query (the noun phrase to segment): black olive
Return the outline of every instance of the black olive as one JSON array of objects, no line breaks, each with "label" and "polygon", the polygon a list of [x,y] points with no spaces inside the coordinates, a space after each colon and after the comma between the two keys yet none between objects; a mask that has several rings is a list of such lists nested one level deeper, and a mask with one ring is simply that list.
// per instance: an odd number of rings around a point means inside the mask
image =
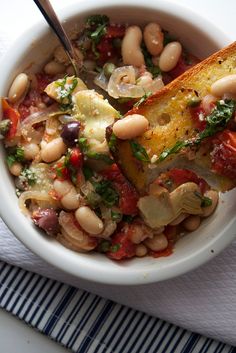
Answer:
[{"label": "black olive", "polygon": [[40,210],[34,212],[32,218],[35,224],[36,225],[42,229],[49,235],[56,235],[59,231],[59,224],[58,217],[54,209],[38,209]]},{"label": "black olive", "polygon": [[75,146],[78,140],[78,139],[80,124],[78,121],[73,121],[64,125],[62,129],[61,136],[63,140],[63,141],[68,147],[72,147]]}]

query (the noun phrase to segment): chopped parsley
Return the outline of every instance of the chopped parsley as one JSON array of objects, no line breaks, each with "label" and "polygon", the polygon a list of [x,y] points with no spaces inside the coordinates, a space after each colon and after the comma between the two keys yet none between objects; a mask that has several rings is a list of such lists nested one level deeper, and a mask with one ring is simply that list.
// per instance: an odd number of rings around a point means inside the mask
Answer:
[{"label": "chopped parsley", "polygon": [[111,217],[112,221],[114,221],[118,223],[122,220],[122,215],[123,217],[122,213],[113,211],[111,209]]},{"label": "chopped parsley", "polygon": [[82,171],[83,169],[83,174],[85,178],[86,181],[90,179],[94,174],[92,169],[87,166],[83,166]]},{"label": "chopped parsley", "polygon": [[218,132],[223,130],[226,126],[229,121],[233,116],[236,106],[236,101],[231,99],[231,100],[226,99],[225,101],[220,100],[216,102],[216,106],[210,114],[206,118],[206,128],[202,131],[194,138],[188,140],[182,141],[177,141],[175,145],[172,147],[163,151],[159,157],[158,162],[162,161],[170,155],[179,152],[182,148],[195,146],[200,144],[203,139],[210,137],[214,135]]},{"label": "chopped parsley", "polygon": [[23,180],[21,181],[26,181],[28,185],[32,186],[36,183],[37,179],[36,173],[32,170],[29,168],[25,168],[21,173],[19,177],[19,178]]},{"label": "chopped parsley", "polygon": [[66,76],[62,79],[58,79],[60,80],[55,81],[57,95],[60,101],[60,109],[63,111],[65,111],[72,108],[72,93],[77,85],[78,83],[78,79],[74,77],[71,83],[68,83],[68,76]]},{"label": "chopped parsley", "polygon": [[102,38],[106,33],[106,28],[108,24],[109,26],[109,18],[105,15],[92,15],[87,18],[86,22],[88,37],[91,39],[92,43],[92,50],[95,55],[95,57],[99,58],[99,53],[96,48],[96,45],[100,42]]},{"label": "chopped parsley", "polygon": [[89,150],[90,147],[88,143],[86,138],[82,137],[80,139],[79,137],[78,144],[80,149],[86,157],[97,160],[101,160],[110,165],[114,163],[113,159],[111,159],[109,155],[101,153],[99,153],[92,151]]},{"label": "chopped parsley", "polygon": [[201,207],[208,207],[212,205],[212,199],[208,197],[204,196],[200,193],[196,191],[195,194],[195,195],[201,199]]},{"label": "chopped parsley", "polygon": [[6,160],[9,167],[10,167],[16,162],[23,162],[25,158],[24,157],[24,149],[21,147],[17,147],[15,148],[9,149],[9,153]]},{"label": "chopped parsley", "polygon": [[130,140],[129,142],[131,147],[132,152],[134,157],[139,160],[143,162],[150,162],[150,159],[144,147],[139,144],[139,143],[134,140]]},{"label": "chopped parsley", "polygon": [[141,46],[142,52],[144,57],[145,63],[147,69],[153,76],[153,78],[155,78],[161,74],[161,70],[160,70],[159,66],[155,66],[152,61],[152,57],[150,53],[148,51],[144,43]]},{"label": "chopped parsley", "polygon": [[110,249],[110,242],[106,240],[102,240],[99,244],[98,247],[98,251],[105,253],[109,251]]},{"label": "chopped parsley", "polygon": [[91,181],[92,184],[96,193],[101,196],[101,198],[103,202],[107,207],[111,207],[118,203],[119,199],[119,196],[117,192],[113,187],[111,182],[107,180],[103,180],[99,182]]},{"label": "chopped parsley", "polygon": [[114,133],[112,133],[109,140],[108,144],[109,148],[112,152],[114,152],[116,148],[116,143],[117,139]]},{"label": "chopped parsley", "polygon": [[120,249],[121,245],[117,243],[118,244],[115,244],[110,247],[110,251],[113,253],[114,253],[116,252]]},{"label": "chopped parsley", "polygon": [[148,92],[146,93],[140,98],[138,102],[135,103],[133,107],[137,107],[136,108],[138,107],[149,98],[152,94],[152,92]]},{"label": "chopped parsley", "polygon": [[97,160],[100,160],[106,163],[107,164],[112,165],[114,162],[114,160],[110,158],[110,156],[106,154],[93,152],[94,151],[91,151],[84,154],[89,158]]}]

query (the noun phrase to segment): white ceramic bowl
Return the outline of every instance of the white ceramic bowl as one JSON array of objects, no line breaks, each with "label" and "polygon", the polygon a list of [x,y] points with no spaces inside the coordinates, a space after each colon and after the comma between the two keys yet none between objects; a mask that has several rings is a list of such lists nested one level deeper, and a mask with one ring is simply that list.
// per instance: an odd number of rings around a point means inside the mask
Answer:
[{"label": "white ceramic bowl", "polygon": [[[0,212],[3,219],[15,235],[21,241],[30,249],[49,263],[73,275],[90,280],[110,284],[143,284],[168,279],[184,273],[197,267],[209,260],[225,248],[234,238],[236,219],[235,211],[236,207],[236,192],[232,191],[222,196],[218,207],[213,216],[203,222],[198,230],[182,238],[176,245],[174,252],[171,256],[156,259],[149,257],[121,262],[114,262],[99,254],[84,254],[76,253],[67,249],[52,239],[44,235],[20,212],[12,180],[9,174],[4,161],[4,150],[1,145],[0,171],[1,175],[0,192]],[[81,2],[66,9],[60,17],[64,20],[67,29],[75,29],[88,15],[97,13],[106,14],[113,20],[119,22],[127,22],[141,25],[155,20],[165,29],[178,38],[189,51],[202,59],[227,44],[229,40],[225,34],[206,20],[188,9],[167,0],[155,0],[144,5],[142,0],[129,0],[129,6],[125,0],[91,0]],[[22,35],[6,54],[0,66],[1,75],[0,86],[0,96],[6,95],[12,79],[26,68],[30,67],[35,70],[45,62],[52,52],[54,47],[58,44],[57,39],[51,33],[43,19],[40,24],[32,28]]]}]

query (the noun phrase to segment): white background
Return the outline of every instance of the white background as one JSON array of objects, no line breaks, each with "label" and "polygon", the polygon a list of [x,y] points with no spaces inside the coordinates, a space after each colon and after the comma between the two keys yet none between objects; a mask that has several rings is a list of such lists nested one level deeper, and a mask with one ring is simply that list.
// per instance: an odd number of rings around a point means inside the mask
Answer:
[{"label": "white background", "polygon": [[[0,311],[0,344],[5,353],[15,353],[22,352],[26,353],[39,352],[66,352],[65,350],[57,346],[38,333],[34,333],[30,328],[26,327],[19,321]],[[32,0],[1,0],[0,21],[0,38],[9,38],[9,42],[4,43],[7,45],[25,30],[41,18],[41,15]],[[229,38],[235,40],[236,29],[235,12],[236,4],[234,0],[172,0],[170,1],[181,3],[193,9],[203,15],[216,24],[222,30],[228,34]],[[64,6],[77,2],[79,7],[79,0],[50,0],[56,10],[61,10]]]}]

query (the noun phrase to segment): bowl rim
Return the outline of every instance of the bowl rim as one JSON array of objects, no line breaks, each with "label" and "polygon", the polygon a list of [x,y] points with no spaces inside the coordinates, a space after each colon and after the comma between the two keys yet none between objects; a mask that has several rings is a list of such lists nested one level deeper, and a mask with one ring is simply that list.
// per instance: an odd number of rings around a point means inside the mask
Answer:
[{"label": "bowl rim", "polygon": [[[0,213],[2,218],[14,235],[28,248],[37,255],[50,264],[71,275],[94,282],[106,284],[127,285],[137,285],[151,283],[169,279],[180,275],[190,271],[205,263],[224,249],[228,245],[232,242],[235,237],[233,230],[236,226],[236,219],[233,219],[226,227],[224,231],[224,236],[220,233],[213,239],[192,254],[174,263],[165,264],[161,271],[155,271],[154,265],[150,270],[140,268],[136,269],[130,269],[124,272],[115,271],[107,266],[104,273],[104,266],[98,266],[95,273],[94,266],[90,261],[81,261],[79,254],[77,252],[78,260],[75,267],[73,258],[71,259],[65,252],[65,261],[61,261],[60,256],[57,256],[57,252],[55,248],[53,253],[48,251],[46,244],[42,242],[36,242],[28,236],[30,224],[28,228],[22,221],[20,228],[18,223],[13,221],[11,214],[8,210],[11,203],[10,201],[6,204],[3,197],[0,203]],[[89,2],[83,1],[79,3],[81,13],[92,11],[94,9],[103,10],[101,9],[125,6],[126,7],[135,7],[159,10],[168,14],[171,5],[171,14],[191,24],[192,26],[197,27],[200,21],[204,20],[204,29],[212,31],[214,29],[217,31],[218,41],[228,45],[230,38],[212,22],[203,16],[186,6],[167,0],[156,0],[155,3],[148,3],[144,5],[142,0],[130,0],[128,4],[125,0],[104,0],[98,3],[94,0]],[[11,45],[1,60],[2,63],[8,57],[14,54],[16,45],[17,47],[26,35],[28,45],[36,38],[43,36],[45,32],[50,32],[47,24],[42,19],[22,33]],[[75,12],[76,4],[71,4],[57,12],[61,20],[67,21],[67,19],[75,16]],[[212,248],[214,248],[214,253],[210,253]],[[22,54],[24,50],[18,50]]]}]

